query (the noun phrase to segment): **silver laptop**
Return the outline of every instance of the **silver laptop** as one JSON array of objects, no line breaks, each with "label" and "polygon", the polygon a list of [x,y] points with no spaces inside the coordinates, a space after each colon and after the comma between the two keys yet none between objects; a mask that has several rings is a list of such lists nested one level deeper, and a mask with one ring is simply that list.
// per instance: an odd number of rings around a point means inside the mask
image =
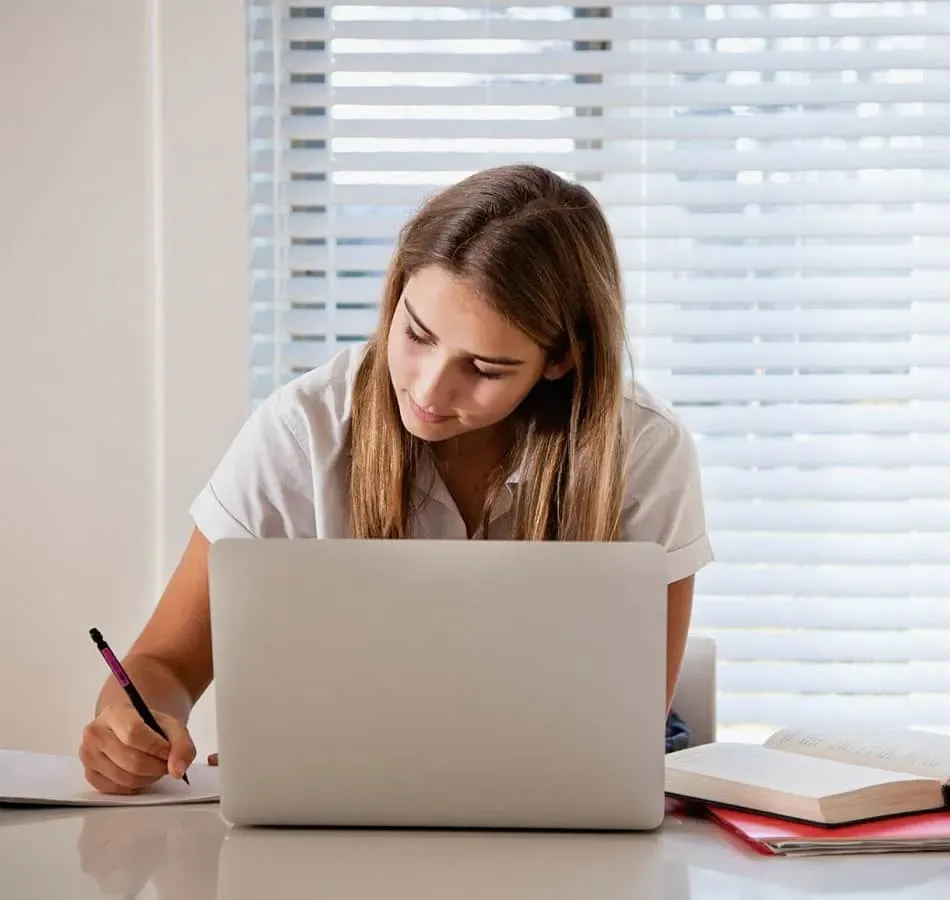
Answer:
[{"label": "silver laptop", "polygon": [[666,564],[663,548],[651,543],[590,543],[424,540],[382,541],[240,539],[215,542],[210,553],[210,585],[222,816],[234,825],[651,830],[664,815]]}]

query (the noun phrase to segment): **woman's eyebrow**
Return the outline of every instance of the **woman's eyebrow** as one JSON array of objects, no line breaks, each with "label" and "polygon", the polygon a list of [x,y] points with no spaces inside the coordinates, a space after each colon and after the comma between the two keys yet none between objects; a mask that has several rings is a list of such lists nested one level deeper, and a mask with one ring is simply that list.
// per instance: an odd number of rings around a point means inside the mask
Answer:
[{"label": "woman's eyebrow", "polygon": [[403,302],[410,317],[418,328],[428,336],[435,339],[436,335],[423,323],[414,310],[406,297],[403,295]]},{"label": "woman's eyebrow", "polygon": [[[520,366],[524,364],[524,360],[508,357],[493,357],[470,353],[467,355],[476,360],[487,364],[508,367]],[[404,295],[403,302],[407,312],[415,325],[428,337],[432,339],[437,339],[437,337],[421,320],[413,309],[407,298]]]}]

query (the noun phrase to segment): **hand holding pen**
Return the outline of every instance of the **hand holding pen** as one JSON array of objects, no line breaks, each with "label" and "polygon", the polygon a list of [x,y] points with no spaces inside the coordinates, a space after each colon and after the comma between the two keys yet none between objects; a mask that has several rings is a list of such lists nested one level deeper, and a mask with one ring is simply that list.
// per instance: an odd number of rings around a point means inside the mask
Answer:
[{"label": "hand holding pen", "polygon": [[90,629],[90,635],[113,674],[125,692],[131,704],[113,703],[102,709],[96,719],[84,728],[80,755],[88,782],[99,791],[110,793],[136,793],[167,774],[188,782],[186,770],[195,757],[195,749],[185,725],[174,717],[150,710],[119,661],[98,630]]}]

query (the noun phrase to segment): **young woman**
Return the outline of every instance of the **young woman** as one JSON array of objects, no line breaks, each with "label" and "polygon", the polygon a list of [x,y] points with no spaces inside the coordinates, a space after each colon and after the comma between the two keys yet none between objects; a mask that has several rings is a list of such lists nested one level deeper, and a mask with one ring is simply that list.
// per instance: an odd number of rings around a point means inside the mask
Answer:
[{"label": "young woman", "polygon": [[384,288],[378,329],[368,343],[345,349],[325,364],[276,391],[247,421],[191,509],[196,529],[160,601],[124,663],[170,739],[167,743],[144,726],[113,679],[106,682],[79,749],[89,783],[105,792],[134,792],[167,773],[179,778],[196,755],[186,725],[191,709],[213,679],[207,568],[208,545],[219,538],[457,538],[584,541],[653,540],[667,548],[669,589],[667,696],[669,707],[679,672],[691,613],[694,573],[711,559],[695,445],[677,417],[642,389],[624,386],[624,301],[617,255],[603,212],[587,190],[537,166],[512,166],[481,171],[431,198],[402,230]]}]

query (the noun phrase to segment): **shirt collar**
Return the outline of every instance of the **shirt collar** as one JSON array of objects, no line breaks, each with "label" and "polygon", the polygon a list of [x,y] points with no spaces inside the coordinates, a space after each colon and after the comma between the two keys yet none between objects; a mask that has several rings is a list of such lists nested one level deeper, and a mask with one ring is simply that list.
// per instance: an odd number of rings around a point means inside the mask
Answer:
[{"label": "shirt collar", "polygon": [[[416,495],[427,500],[432,500],[450,508],[455,508],[455,503],[428,453],[422,455],[416,467],[413,490]],[[520,466],[510,474],[506,480],[506,490],[502,490],[494,505],[492,513],[492,521],[507,513],[512,507],[513,493],[522,480],[523,474]]]}]

